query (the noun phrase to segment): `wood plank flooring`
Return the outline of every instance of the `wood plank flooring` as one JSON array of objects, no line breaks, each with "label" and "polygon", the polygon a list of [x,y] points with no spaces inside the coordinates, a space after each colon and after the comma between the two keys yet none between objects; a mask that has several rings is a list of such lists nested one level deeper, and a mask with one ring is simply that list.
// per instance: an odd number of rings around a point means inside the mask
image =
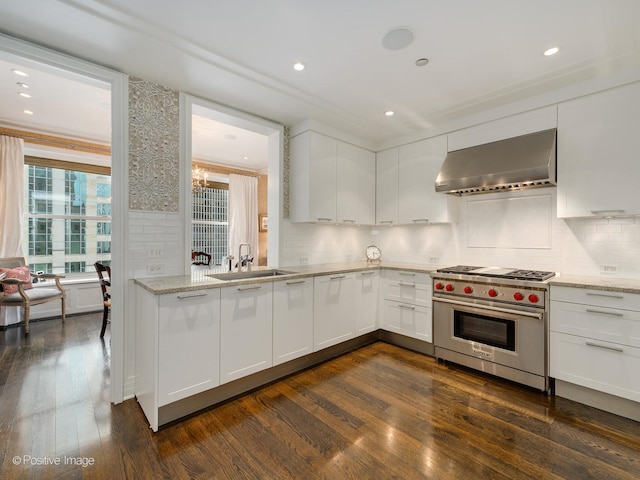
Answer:
[{"label": "wood plank flooring", "polygon": [[153,434],[135,400],[109,405],[109,333],[99,340],[101,314],[70,317],[64,325],[58,320],[33,323],[28,339],[16,328],[0,332],[0,479],[20,479],[392,479],[640,479],[640,424],[560,398],[551,398],[529,389],[383,343],[373,344],[170,425]]}]

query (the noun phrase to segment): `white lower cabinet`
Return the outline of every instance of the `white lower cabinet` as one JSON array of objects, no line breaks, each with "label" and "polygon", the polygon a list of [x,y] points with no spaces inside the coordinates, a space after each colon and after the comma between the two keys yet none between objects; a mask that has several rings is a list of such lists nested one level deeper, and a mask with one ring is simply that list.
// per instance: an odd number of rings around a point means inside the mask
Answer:
[{"label": "white lower cabinet", "polygon": [[365,334],[374,331],[378,329],[379,283],[380,274],[378,270],[368,270],[355,273],[355,296],[356,336]]},{"label": "white lower cabinet", "polygon": [[552,285],[550,299],[550,346],[549,365],[551,377],[577,385],[631,400],[640,402],[640,318],[640,295]]},{"label": "white lower cabinet", "polygon": [[430,274],[408,271],[383,270],[383,323],[382,327],[386,330],[428,342],[432,342],[432,311],[431,304],[432,296]]},{"label": "white lower cabinet", "polygon": [[220,383],[223,384],[260,371],[272,366],[272,309],[273,287],[271,282],[255,283],[221,288],[221,330],[220,353]]},{"label": "white lower cabinet", "polygon": [[313,278],[277,281],[273,283],[273,366],[277,365],[313,352],[313,336],[314,332],[313,323]]},{"label": "white lower cabinet", "polygon": [[355,304],[354,300],[355,290],[355,273],[350,273],[316,276],[314,280],[314,352],[353,338],[355,334]]}]

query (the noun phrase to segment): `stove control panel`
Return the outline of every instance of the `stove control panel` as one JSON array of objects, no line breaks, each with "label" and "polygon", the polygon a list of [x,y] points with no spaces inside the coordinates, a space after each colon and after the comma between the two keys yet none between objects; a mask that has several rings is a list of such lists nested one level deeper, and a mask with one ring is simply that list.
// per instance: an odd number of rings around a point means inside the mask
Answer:
[{"label": "stove control panel", "polygon": [[462,280],[457,280],[435,279],[433,286],[435,295],[448,295],[462,297],[472,297],[494,301],[525,305],[529,306],[544,307],[545,303],[546,287],[540,287],[540,288],[470,282]]}]

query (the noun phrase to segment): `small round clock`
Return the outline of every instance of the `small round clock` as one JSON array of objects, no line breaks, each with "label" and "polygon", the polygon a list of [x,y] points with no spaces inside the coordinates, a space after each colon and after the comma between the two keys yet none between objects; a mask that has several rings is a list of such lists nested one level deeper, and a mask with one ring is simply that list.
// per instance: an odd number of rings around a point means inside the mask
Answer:
[{"label": "small round clock", "polygon": [[371,245],[367,246],[365,251],[366,257],[368,263],[379,263],[381,260],[381,252],[379,248],[375,245]]}]

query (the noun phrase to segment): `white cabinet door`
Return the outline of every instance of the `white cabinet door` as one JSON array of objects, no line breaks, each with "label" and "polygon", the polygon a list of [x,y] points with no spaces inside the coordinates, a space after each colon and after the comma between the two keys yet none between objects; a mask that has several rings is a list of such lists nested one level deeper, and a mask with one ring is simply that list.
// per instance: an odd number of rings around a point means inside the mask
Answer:
[{"label": "white cabinet door", "polygon": [[290,144],[290,200],[290,214],[292,222],[336,222],[336,156],[337,140],[311,131],[307,131],[292,138]]},{"label": "white cabinet door", "polygon": [[163,295],[159,297],[158,336],[158,406],[162,406],[218,386],[219,382],[220,309],[220,291],[216,289],[205,290]]},{"label": "white cabinet door", "polygon": [[274,282],[273,287],[273,366],[277,365],[313,352],[313,277],[304,279],[293,279]]},{"label": "white cabinet door", "polygon": [[314,278],[314,352],[355,337],[355,305],[354,301],[355,287],[354,273],[318,276]]},{"label": "white cabinet door", "polygon": [[383,225],[390,225],[398,223],[398,195],[399,191],[398,178],[398,159],[399,151],[398,147],[376,153],[376,224]]},{"label": "white cabinet door", "polygon": [[221,366],[220,383],[223,384],[265,369],[272,366],[272,298],[273,286],[271,282],[266,282],[221,288],[221,349],[220,362]]},{"label": "white cabinet door", "polygon": [[435,181],[447,153],[447,137],[443,135],[399,147],[398,171],[399,197],[398,204],[399,208],[398,219],[398,224],[439,223],[445,223],[457,221],[459,197],[435,192]]},{"label": "white cabinet door", "polygon": [[375,153],[359,147],[338,141],[337,146],[337,176],[336,180],[337,186],[337,223],[373,225],[375,221]]},{"label": "white cabinet door", "polygon": [[558,105],[557,176],[558,180],[557,195],[557,217],[578,217],[640,214],[640,205],[637,192],[637,182],[640,177],[640,163],[636,160],[640,149],[640,114],[640,82],[572,100]]},{"label": "white cabinet door", "polygon": [[356,328],[356,335],[361,335],[376,330],[378,326],[379,283],[379,279],[380,275],[378,270],[370,270],[356,273],[355,278]]},{"label": "white cabinet door", "polygon": [[384,300],[384,329],[428,342],[432,342],[432,312],[431,308],[423,307],[406,303],[397,302],[389,300]]}]

